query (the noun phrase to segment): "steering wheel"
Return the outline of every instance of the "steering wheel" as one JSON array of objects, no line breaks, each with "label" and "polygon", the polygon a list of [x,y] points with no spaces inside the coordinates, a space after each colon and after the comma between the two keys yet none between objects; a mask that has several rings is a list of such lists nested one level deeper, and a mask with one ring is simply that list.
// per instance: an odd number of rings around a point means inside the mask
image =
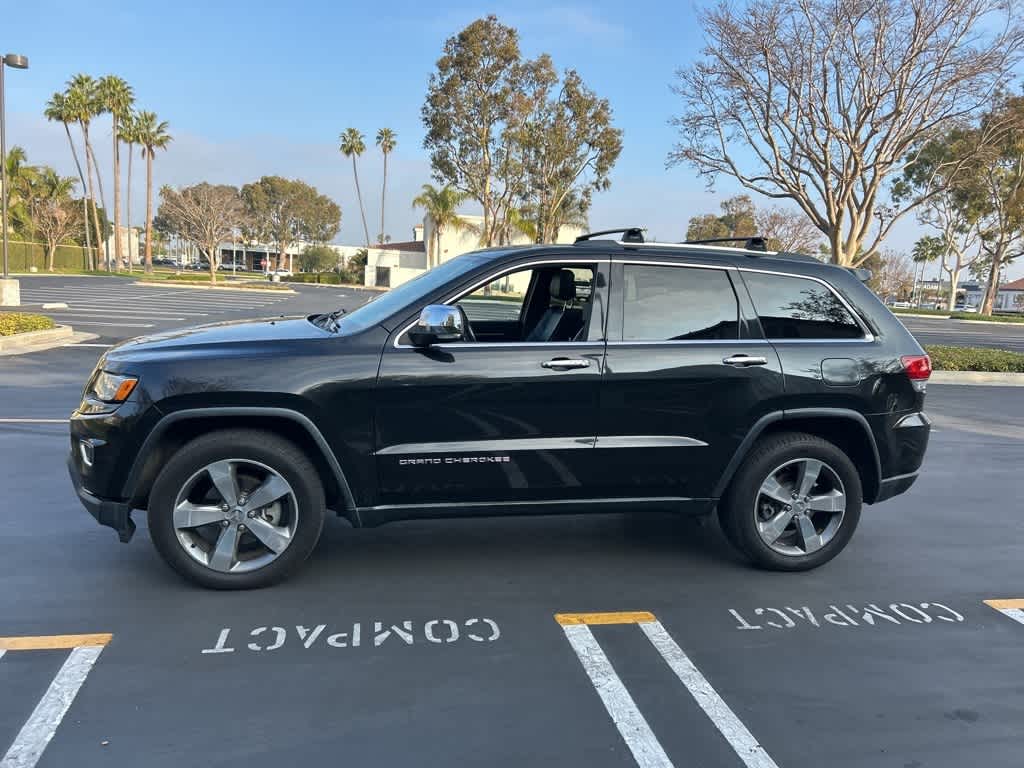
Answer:
[{"label": "steering wheel", "polygon": [[463,321],[464,337],[464,341],[470,342],[474,342],[477,340],[467,315],[461,304],[457,305]]}]

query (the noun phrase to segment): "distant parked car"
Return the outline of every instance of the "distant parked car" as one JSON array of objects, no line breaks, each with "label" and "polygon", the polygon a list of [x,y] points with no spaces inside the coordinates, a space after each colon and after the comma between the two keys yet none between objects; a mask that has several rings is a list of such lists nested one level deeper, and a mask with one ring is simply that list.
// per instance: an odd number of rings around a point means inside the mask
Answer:
[{"label": "distant parked car", "polygon": [[911,301],[901,301],[893,301],[890,305],[894,308],[904,309],[908,309],[912,307]]},{"label": "distant parked car", "polygon": [[958,302],[955,306],[954,311],[958,312],[971,313],[977,313],[979,309],[975,306],[962,303]]},{"label": "distant parked car", "polygon": [[293,276],[293,272],[291,270],[284,268],[280,268],[267,273],[267,279],[273,281],[278,281],[283,278]]}]

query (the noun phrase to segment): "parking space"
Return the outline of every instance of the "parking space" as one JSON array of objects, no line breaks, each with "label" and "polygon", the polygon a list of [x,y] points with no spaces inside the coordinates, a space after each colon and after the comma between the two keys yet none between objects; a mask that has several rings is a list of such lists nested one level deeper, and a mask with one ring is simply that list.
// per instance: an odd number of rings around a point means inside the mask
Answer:
[{"label": "parking space", "polygon": [[[189,588],[160,563],[149,544],[143,515],[136,540],[125,547],[81,511],[62,472],[67,430],[61,423],[2,422],[26,409],[39,418],[66,416],[97,350],[68,348],[17,358],[0,372],[0,387],[16,392],[0,414],[0,458],[5,470],[4,556],[0,561],[0,637],[112,634],[74,698],[58,697],[68,708],[37,762],[11,756],[22,732],[55,719],[36,713],[70,657],[70,650],[6,650],[0,662],[0,766],[268,766],[284,760],[320,763],[333,754],[352,764],[797,767],[1017,765],[1024,708],[1017,679],[1024,656],[1022,553],[1017,479],[1024,456],[1024,407],[1010,390],[931,386],[928,403],[937,425],[924,474],[911,493],[866,511],[856,538],[844,554],[823,569],[804,574],[765,573],[748,568],[727,547],[716,528],[666,516],[612,516],[411,522],[360,531],[332,519],[308,568],[279,588],[247,593],[216,593]],[[30,385],[44,370],[69,372],[41,396]]]}]

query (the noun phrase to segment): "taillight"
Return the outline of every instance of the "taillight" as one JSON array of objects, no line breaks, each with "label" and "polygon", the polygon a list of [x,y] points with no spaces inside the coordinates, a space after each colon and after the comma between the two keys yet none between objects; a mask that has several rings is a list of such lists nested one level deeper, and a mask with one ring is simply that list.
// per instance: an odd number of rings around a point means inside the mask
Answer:
[{"label": "taillight", "polygon": [[930,359],[928,355],[909,355],[900,357],[904,369],[910,379],[915,390],[919,392],[924,392],[926,388],[926,384],[932,372],[932,368]]}]

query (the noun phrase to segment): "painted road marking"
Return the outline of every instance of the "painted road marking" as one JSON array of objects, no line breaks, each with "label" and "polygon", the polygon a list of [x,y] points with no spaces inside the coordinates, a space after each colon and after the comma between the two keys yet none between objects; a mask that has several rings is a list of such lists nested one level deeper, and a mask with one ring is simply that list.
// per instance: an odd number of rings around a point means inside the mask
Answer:
[{"label": "painted road marking", "polygon": [[112,635],[105,633],[89,634],[0,638],[0,659],[9,651],[71,649],[70,654],[51,682],[48,688],[0,761],[0,768],[34,768],[45,750],[105,646],[110,642]]},{"label": "painted road marking", "polygon": [[1024,599],[994,599],[982,601],[987,605],[1002,613],[1008,617],[1019,623],[1024,624]]},{"label": "painted road marking", "polygon": [[734,629],[743,630],[818,628],[833,626],[848,627],[914,624],[919,625],[942,622],[947,623],[963,623],[966,617],[943,603],[931,602],[909,603],[901,602],[882,607],[874,603],[857,606],[850,604],[839,605],[833,604],[818,608],[816,613],[808,606],[759,607],[745,610],[746,618],[738,610],[731,608],[727,610],[738,624]]},{"label": "painted road marking", "polygon": [[555,615],[614,723],[641,768],[673,768],[672,763],[594,636],[589,625],[637,624],[747,768],[779,768],[776,764],[655,617],[650,612],[620,612],[616,613],[580,613]]}]

